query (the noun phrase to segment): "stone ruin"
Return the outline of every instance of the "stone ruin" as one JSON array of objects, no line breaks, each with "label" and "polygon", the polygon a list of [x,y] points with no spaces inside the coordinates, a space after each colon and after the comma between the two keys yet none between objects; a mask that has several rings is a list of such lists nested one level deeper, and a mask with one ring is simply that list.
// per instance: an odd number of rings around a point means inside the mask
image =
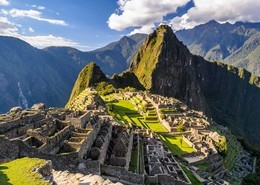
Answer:
[{"label": "stone ruin", "polygon": [[161,140],[156,136],[152,137],[146,137],[145,140],[145,168],[147,176],[147,178],[150,183],[163,184],[191,184],[190,180],[189,179],[183,171],[180,166],[166,146],[164,146]]}]

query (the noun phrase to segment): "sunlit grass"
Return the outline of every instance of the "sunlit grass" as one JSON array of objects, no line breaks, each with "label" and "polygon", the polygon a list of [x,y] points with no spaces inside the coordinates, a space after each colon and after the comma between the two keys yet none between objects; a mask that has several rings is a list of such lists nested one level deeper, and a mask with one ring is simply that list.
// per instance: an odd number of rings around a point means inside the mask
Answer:
[{"label": "sunlit grass", "polygon": [[194,149],[188,145],[185,141],[182,140],[182,136],[173,136],[159,135],[159,136],[164,143],[174,155],[181,156],[181,155],[194,152]]},{"label": "sunlit grass", "polygon": [[28,157],[19,159],[0,165],[0,184],[3,185],[49,185],[51,184],[46,181],[45,181],[41,178],[40,174],[34,171],[33,169],[34,167],[38,167],[43,165],[47,162],[45,160],[34,158],[26,158]]}]

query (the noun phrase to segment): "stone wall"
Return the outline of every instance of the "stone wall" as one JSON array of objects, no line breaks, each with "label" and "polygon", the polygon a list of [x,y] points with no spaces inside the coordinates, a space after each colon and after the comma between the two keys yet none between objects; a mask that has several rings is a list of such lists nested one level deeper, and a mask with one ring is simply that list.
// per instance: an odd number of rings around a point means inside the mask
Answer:
[{"label": "stone wall", "polygon": [[2,160],[2,162],[17,158],[19,155],[19,147],[17,146],[7,138],[4,136],[0,135],[0,164]]},{"label": "stone wall", "polygon": [[68,137],[72,130],[71,126],[68,126],[64,127],[61,131],[57,132],[54,136],[50,137],[47,137],[46,139],[46,143],[42,146],[39,148],[41,152],[46,153],[50,152],[50,150],[51,150],[56,146],[63,140],[64,140]]},{"label": "stone wall", "polygon": [[19,126],[29,124],[33,122],[35,122],[45,118],[45,116],[46,115],[38,113],[40,114],[27,115],[27,116],[22,118],[18,118],[14,120],[9,121],[0,123],[0,133],[2,134],[19,127]]},{"label": "stone wall", "polygon": [[91,147],[93,144],[97,136],[102,124],[103,120],[98,120],[98,122],[93,125],[93,129],[86,138],[83,142],[78,152],[79,157],[82,159],[87,159],[87,156],[86,156],[88,152],[91,148]]},{"label": "stone wall", "polygon": [[84,128],[89,120],[90,120],[91,112],[90,110],[89,112],[87,112],[80,116],[76,117],[74,117],[66,116],[66,121],[68,121],[73,125],[74,125],[75,128]]},{"label": "stone wall", "polygon": [[48,161],[44,164],[44,165],[40,167],[36,170],[43,178],[47,180],[47,179],[51,181],[52,181],[53,177],[52,176],[52,161],[50,160]]},{"label": "stone wall", "polygon": [[[27,132],[27,130],[36,128],[40,127],[46,123],[47,122],[51,120],[49,119],[44,119],[42,120],[30,123],[22,122],[20,122],[20,125],[14,128],[14,126],[11,130],[4,133],[5,136],[11,139],[11,138],[15,138],[26,134]],[[23,126],[20,126],[21,125]]]},{"label": "stone wall", "polygon": [[129,165],[131,158],[133,143],[133,134],[134,136],[133,131],[132,129],[131,131],[129,140],[128,151],[126,155],[126,162],[125,169],[128,170],[129,169]]},{"label": "stone wall", "polygon": [[178,185],[187,185],[192,183],[188,180],[187,182],[179,180],[178,180],[172,176],[167,174],[161,174],[157,175],[158,177],[158,183],[162,185],[173,185],[171,184]]},{"label": "stone wall", "polygon": [[84,163],[86,167],[87,168],[81,169],[81,172],[85,174],[90,174],[88,173],[94,174],[101,175],[100,163],[99,161],[95,161],[89,160]]},{"label": "stone wall", "polygon": [[124,168],[123,167],[109,166],[101,165],[101,173],[105,175],[108,175],[116,177],[126,181],[138,184],[144,184],[144,179],[145,181],[144,175],[133,173],[128,171]]},{"label": "stone wall", "polygon": [[160,114],[159,113],[159,108],[161,108],[157,105],[159,104],[157,104],[147,95],[146,94],[146,99],[151,102],[151,104],[155,107],[157,116],[159,118],[159,122],[166,128],[168,132],[171,132],[171,127],[167,121],[161,118]]},{"label": "stone wall", "polygon": [[100,150],[100,155],[98,161],[101,163],[99,164],[104,164],[105,158],[106,160],[107,150],[111,139],[112,133],[112,126],[111,124],[108,130],[108,133],[104,139],[105,140]]},{"label": "stone wall", "polygon": [[183,141],[185,141],[190,147],[194,147],[193,148],[197,153],[197,151],[194,144],[187,138],[184,136],[182,136]]},{"label": "stone wall", "polygon": [[170,185],[190,185],[191,183],[187,176],[186,178],[186,182],[179,179],[176,179],[175,177],[168,174],[157,174],[159,175],[151,176],[146,176],[146,178],[148,182],[153,184]]}]

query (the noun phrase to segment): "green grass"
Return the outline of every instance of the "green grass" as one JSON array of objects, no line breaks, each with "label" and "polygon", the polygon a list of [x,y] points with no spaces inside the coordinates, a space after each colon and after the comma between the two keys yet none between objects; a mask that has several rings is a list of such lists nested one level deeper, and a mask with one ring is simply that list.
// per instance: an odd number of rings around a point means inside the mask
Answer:
[{"label": "green grass", "polygon": [[[115,102],[113,102],[113,97],[111,94],[109,97],[110,101],[106,101],[108,100],[108,97],[103,97],[103,100],[104,98],[106,102],[108,105],[108,103],[113,105],[113,110],[112,112],[114,113],[115,117],[118,121],[123,121],[128,123],[132,123],[142,128],[146,128],[151,130],[155,132],[167,132],[167,129],[160,124],[157,120],[157,116],[150,116],[146,117],[149,119],[145,120],[144,121],[144,117],[138,113],[136,109],[135,108],[134,104],[127,100],[119,100]],[[153,114],[154,112],[152,111],[151,113]]]},{"label": "green grass", "polygon": [[190,180],[192,184],[193,185],[202,185],[202,184],[194,175],[191,171],[182,165],[180,165],[182,169],[183,170]]},{"label": "green grass", "polygon": [[203,163],[196,166],[196,167],[200,169],[201,170],[205,170],[211,166],[209,163]]},{"label": "green grass", "polygon": [[137,164],[138,158],[137,160],[138,156],[138,150],[137,149],[133,149],[132,151],[130,164],[129,165],[129,171],[136,172],[137,172]]},{"label": "green grass", "polygon": [[224,165],[228,170],[232,170],[232,168],[233,168],[236,161],[236,157],[241,149],[237,144],[235,140],[237,140],[233,137],[230,137],[229,142],[228,140],[226,155],[224,158]]},{"label": "green grass", "polygon": [[159,136],[164,143],[174,155],[181,156],[181,155],[194,152],[194,149],[188,145],[185,141],[182,140],[182,136],[173,136],[159,135]]},{"label": "green grass", "polygon": [[33,167],[37,166],[38,167],[44,165],[46,161],[41,159],[33,158],[22,158],[0,165],[0,184],[3,185],[49,185],[51,184],[45,181],[44,181],[38,173],[33,171]]},{"label": "green grass", "polygon": [[146,121],[142,120],[143,124],[147,126],[145,127],[148,128],[153,131],[155,132],[164,133],[162,132],[167,132],[167,129],[160,124],[160,123],[156,121],[157,122],[150,121]]}]

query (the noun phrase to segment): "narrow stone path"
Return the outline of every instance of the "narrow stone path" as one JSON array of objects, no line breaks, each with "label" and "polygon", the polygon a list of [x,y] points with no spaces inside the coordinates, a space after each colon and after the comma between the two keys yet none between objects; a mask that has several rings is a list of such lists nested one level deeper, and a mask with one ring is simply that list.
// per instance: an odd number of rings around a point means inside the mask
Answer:
[{"label": "narrow stone path", "polygon": [[106,180],[101,177],[102,176],[96,175],[91,175],[93,174],[86,175],[79,173],[74,174],[70,173],[67,171],[57,171],[53,170],[53,181],[58,185],[123,185],[122,183],[116,182],[118,183],[113,183],[111,180],[107,179]]}]

